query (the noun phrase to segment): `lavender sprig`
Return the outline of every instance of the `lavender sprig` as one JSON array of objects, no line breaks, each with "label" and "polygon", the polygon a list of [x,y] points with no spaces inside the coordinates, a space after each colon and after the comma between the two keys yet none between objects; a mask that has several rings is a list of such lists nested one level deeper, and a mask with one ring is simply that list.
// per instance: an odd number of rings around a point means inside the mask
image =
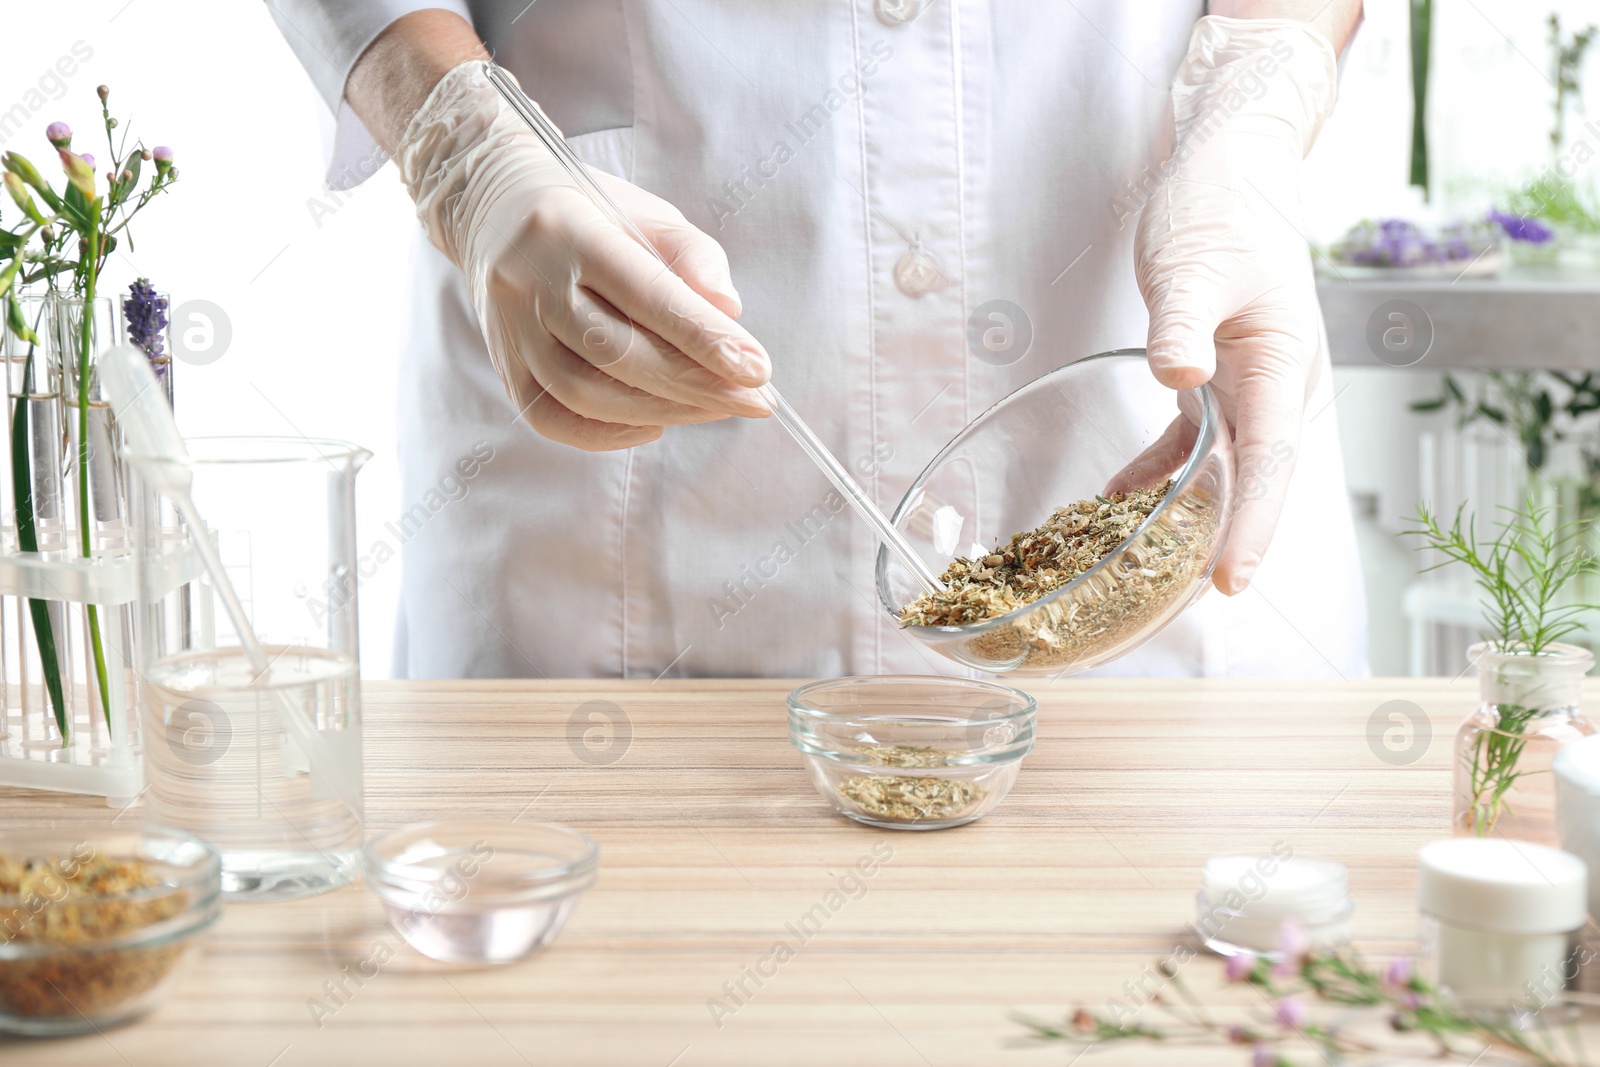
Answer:
[{"label": "lavender sprig", "polygon": [[157,292],[146,278],[140,278],[129,285],[129,295],[122,305],[130,341],[143,352],[151,362],[158,379],[164,376],[168,363],[165,347],[165,334],[168,323],[168,298]]}]

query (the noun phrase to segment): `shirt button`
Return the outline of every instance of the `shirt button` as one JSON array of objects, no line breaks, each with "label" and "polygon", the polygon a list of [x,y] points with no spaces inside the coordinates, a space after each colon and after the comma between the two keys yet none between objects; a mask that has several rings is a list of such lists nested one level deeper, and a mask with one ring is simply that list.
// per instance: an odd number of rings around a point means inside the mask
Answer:
[{"label": "shirt button", "polygon": [[919,15],[924,7],[926,0],[876,0],[875,9],[878,19],[886,25],[895,26],[911,21]]},{"label": "shirt button", "polygon": [[941,273],[935,260],[922,249],[912,249],[897,260],[894,269],[894,282],[903,294],[913,298],[919,298],[938,287],[941,280]]}]

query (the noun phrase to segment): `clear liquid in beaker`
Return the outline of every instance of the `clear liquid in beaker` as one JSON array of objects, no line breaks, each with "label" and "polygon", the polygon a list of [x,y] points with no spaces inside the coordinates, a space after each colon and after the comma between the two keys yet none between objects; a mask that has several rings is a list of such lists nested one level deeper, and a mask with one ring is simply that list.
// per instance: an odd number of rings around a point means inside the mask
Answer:
[{"label": "clear liquid in beaker", "polygon": [[[288,899],[326,891],[350,882],[359,870],[361,761],[358,669],[354,658],[314,647],[267,646],[271,667],[265,678],[258,679],[240,648],[194,651],[160,659],[146,672],[145,744],[150,783],[146,801],[149,820],[188,831],[208,841],[221,853],[223,890],[232,899]],[[310,754],[282,720],[286,713],[298,714],[315,732],[319,748]]]}]

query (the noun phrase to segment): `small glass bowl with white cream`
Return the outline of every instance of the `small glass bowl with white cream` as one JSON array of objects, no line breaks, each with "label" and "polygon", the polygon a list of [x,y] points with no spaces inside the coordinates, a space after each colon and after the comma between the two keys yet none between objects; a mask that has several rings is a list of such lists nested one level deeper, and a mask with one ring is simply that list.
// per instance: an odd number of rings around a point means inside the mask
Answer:
[{"label": "small glass bowl with white cream", "polygon": [[546,947],[560,933],[583,891],[596,881],[599,848],[589,836],[561,824],[522,824],[477,820],[460,820],[413,824],[372,840],[364,848],[365,882],[382,902],[390,925],[417,951],[440,962],[467,964],[502,964],[521,959]]},{"label": "small glass bowl with white cream", "polygon": [[930,831],[976,821],[994,809],[1014,785],[1023,759],[1034,744],[1036,706],[1033,698],[1017,689],[991,682],[934,676],[885,675],[833,679],[800,686],[788,697],[790,741],[803,755],[817,791],[842,815],[873,827]]},{"label": "small glass bowl with white cream", "polygon": [[1304,948],[1316,951],[1331,950],[1349,943],[1354,905],[1350,897],[1347,870],[1342,864],[1276,852],[1263,855],[1214,856],[1204,863],[1203,888],[1198,894],[1195,930],[1206,947],[1227,957],[1250,953],[1272,959],[1280,957],[1285,924],[1293,924],[1304,937]]}]

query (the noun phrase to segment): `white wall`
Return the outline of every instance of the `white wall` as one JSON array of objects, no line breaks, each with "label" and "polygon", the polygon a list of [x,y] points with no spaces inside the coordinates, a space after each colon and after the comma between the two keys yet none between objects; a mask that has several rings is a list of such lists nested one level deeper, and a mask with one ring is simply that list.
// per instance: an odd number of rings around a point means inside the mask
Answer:
[{"label": "white wall", "polygon": [[[44,158],[42,126],[59,117],[87,135],[99,121],[95,85],[110,84],[114,108],[147,143],[173,145],[184,181],[140,220],[138,248],[119,250],[108,280],[118,287],[142,273],[181,300],[208,299],[227,313],[234,336],[227,354],[211,366],[179,366],[179,418],[185,432],[332,435],[352,439],[377,453],[361,480],[361,524],[370,532],[401,510],[394,462],[393,361],[405,320],[406,278],[415,225],[391,167],[350,195],[323,192],[321,144],[330,120],[261,4],[152,0],[74,0],[70,3],[6,5],[6,62],[0,65],[0,112],[39,104],[26,129],[0,145]],[[1552,5],[1572,19],[1600,21],[1600,3],[1439,0],[1433,103],[1435,167],[1447,179],[1446,206],[1482,207],[1469,175],[1510,181],[1531,175],[1545,159],[1549,93],[1543,19]],[[1308,181],[1310,236],[1329,240],[1360,216],[1411,211],[1416,198],[1405,187],[1409,117],[1405,3],[1376,0],[1344,68],[1341,106],[1315,150]],[[1394,418],[1407,398],[1378,377],[1351,388],[1341,402],[1354,482],[1365,489],[1403,457],[1408,429]],[[362,587],[363,659],[368,676],[385,676],[400,563],[393,561]],[[46,74],[78,41],[93,54],[63,87]],[[1597,64],[1590,60],[1589,100],[1599,103]],[[1405,491],[1387,487],[1384,509]]]}]

